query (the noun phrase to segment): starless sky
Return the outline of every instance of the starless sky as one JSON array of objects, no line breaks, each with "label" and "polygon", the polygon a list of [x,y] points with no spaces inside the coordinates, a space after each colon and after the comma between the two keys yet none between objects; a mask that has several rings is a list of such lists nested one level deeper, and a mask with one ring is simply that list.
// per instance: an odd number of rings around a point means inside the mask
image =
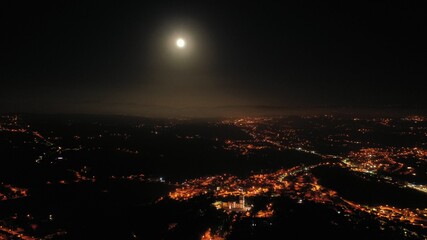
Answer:
[{"label": "starless sky", "polygon": [[[256,105],[296,107],[331,106],[418,106],[425,107],[427,102],[424,85],[426,79],[426,8],[412,1],[388,1],[374,2],[347,1],[333,2],[317,1],[310,3],[299,1],[273,3],[266,1],[221,2],[217,1],[154,1],[150,3],[146,1],[55,1],[51,3],[16,1],[1,2],[1,64],[0,111],[61,112],[118,113],[140,114],[158,108],[172,109],[197,107],[206,109],[227,106],[247,106]],[[184,49],[176,48],[175,41],[180,37],[187,41]]]}]

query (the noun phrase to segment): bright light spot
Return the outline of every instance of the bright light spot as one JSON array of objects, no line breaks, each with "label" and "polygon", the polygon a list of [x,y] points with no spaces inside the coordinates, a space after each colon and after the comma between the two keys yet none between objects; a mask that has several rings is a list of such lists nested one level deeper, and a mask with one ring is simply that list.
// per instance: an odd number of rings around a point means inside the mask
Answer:
[{"label": "bright light spot", "polygon": [[176,45],[180,48],[181,48],[185,47],[186,43],[184,39],[180,38],[178,40],[177,38]]}]

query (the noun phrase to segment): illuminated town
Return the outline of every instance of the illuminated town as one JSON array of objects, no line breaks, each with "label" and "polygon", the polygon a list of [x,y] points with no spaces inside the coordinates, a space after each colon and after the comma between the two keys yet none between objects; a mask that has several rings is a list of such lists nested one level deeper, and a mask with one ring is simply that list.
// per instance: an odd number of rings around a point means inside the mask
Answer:
[{"label": "illuminated town", "polygon": [[[28,164],[44,174],[29,172],[29,182],[9,177],[6,171],[0,185],[0,204],[5,204],[0,220],[0,237],[19,239],[60,239],[77,233],[63,220],[64,216],[74,217],[74,213],[63,213],[44,203],[46,193],[59,194],[58,201],[74,198],[72,193],[88,192],[101,200],[107,196],[114,199],[119,198],[124,206],[139,209],[152,209],[197,205],[195,216],[202,217],[209,214],[222,221],[210,221],[199,228],[198,239],[232,239],[247,228],[254,234],[261,229],[274,229],[288,208],[281,206],[283,200],[294,209],[313,207],[328,210],[331,226],[350,226],[354,229],[366,229],[373,228],[381,234],[398,234],[399,238],[422,239],[427,238],[427,127],[424,116],[412,116],[397,118],[371,118],[337,117],[329,115],[274,118],[251,118],[229,119],[207,123],[206,127],[214,129],[213,133],[193,130],[188,120],[165,121],[147,124],[138,121],[120,131],[113,132],[115,128],[106,129],[101,123],[96,122],[99,131],[71,132],[64,135],[50,130],[38,129],[36,120],[26,120],[26,116],[12,115],[2,115],[0,125],[0,135],[4,152],[22,149],[29,152],[32,157],[27,163],[9,166],[13,172]],[[212,152],[211,168],[198,170],[197,162],[180,163],[181,158],[165,160],[180,148],[174,148],[169,152],[161,152],[150,142],[167,137],[181,148],[205,141],[212,145],[200,146]],[[186,227],[184,217],[180,219],[165,213],[165,224],[164,236],[179,236],[181,229],[192,230]],[[383,134],[393,134],[407,139],[403,145],[374,138],[379,131]],[[167,162],[155,166],[162,171],[145,166],[144,159],[154,158],[158,161],[177,161],[174,168],[167,168]],[[108,166],[98,164],[93,156],[99,155],[106,159]],[[123,159],[132,164],[132,168],[116,163],[117,158]],[[143,237],[145,232],[139,232],[137,226],[128,234]],[[23,207],[31,201],[40,201],[35,209]],[[140,145],[134,139],[148,139]],[[228,161],[236,161],[235,165],[228,166]],[[138,131],[141,136],[137,137],[131,131]],[[186,152],[181,152],[182,156],[192,157]],[[223,162],[219,156],[225,156],[228,160]],[[366,185],[373,189],[363,189]],[[146,191],[142,195],[137,191]],[[218,168],[224,163],[225,168]]]}]

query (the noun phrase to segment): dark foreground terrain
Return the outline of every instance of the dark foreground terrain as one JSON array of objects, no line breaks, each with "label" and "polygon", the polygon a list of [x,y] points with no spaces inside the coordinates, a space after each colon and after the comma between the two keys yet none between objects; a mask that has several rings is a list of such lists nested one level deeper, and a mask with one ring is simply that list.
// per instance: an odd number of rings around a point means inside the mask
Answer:
[{"label": "dark foreground terrain", "polygon": [[370,117],[321,115],[274,118],[208,119],[151,119],[114,116],[2,114],[0,120],[0,239],[250,239],[301,239],[331,237],[347,239],[425,239],[427,235],[427,118],[419,116]]}]

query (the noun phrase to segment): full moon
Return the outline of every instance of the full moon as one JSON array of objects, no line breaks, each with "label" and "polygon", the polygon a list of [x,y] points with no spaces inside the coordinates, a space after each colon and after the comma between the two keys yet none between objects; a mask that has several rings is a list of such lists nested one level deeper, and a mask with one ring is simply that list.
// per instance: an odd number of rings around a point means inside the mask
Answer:
[{"label": "full moon", "polygon": [[185,47],[186,43],[184,39],[180,38],[178,40],[177,38],[176,45],[180,48],[181,48]]}]

